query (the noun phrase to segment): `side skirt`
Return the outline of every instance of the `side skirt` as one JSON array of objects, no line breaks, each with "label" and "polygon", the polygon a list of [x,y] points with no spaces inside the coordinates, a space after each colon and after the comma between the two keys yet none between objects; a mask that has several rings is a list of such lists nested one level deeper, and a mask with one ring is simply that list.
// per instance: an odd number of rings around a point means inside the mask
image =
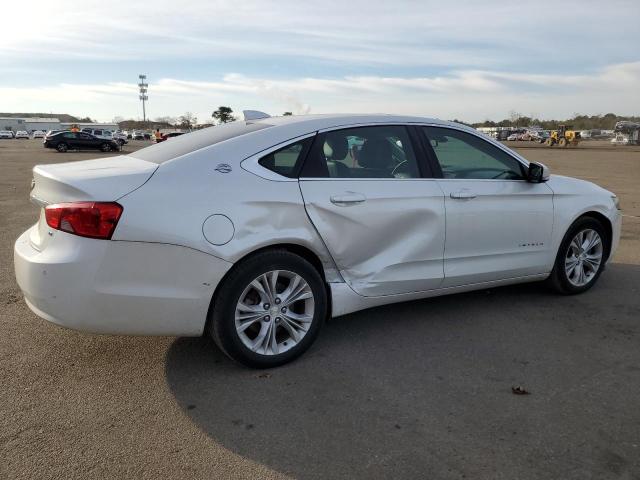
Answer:
[{"label": "side skirt", "polygon": [[409,301],[440,296],[477,290],[485,289],[485,288],[538,281],[548,278],[549,273],[544,273],[487,282],[469,284],[460,286],[442,288],[426,291],[403,294],[368,297],[362,296],[356,293],[345,283],[329,283],[332,299],[332,318],[344,315],[361,310],[387,304]]}]

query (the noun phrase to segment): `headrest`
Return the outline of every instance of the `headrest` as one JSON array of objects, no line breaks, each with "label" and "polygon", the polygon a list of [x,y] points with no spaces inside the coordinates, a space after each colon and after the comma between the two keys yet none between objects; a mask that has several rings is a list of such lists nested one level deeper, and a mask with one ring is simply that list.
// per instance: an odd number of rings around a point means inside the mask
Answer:
[{"label": "headrest", "polygon": [[358,164],[362,167],[376,169],[387,169],[392,163],[392,151],[390,143],[385,138],[376,138],[366,140],[358,156]]},{"label": "headrest", "polygon": [[326,158],[334,160],[343,160],[347,156],[348,150],[348,143],[347,138],[339,134],[333,134],[329,133],[326,137],[323,148],[324,154]]}]

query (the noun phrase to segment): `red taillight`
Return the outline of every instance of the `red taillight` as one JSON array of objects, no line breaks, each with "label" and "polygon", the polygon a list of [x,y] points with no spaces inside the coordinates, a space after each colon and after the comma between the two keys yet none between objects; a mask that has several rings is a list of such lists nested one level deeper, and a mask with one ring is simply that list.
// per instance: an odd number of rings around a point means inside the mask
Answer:
[{"label": "red taillight", "polygon": [[45,208],[45,216],[47,223],[51,228],[86,237],[101,239],[110,239],[123,210],[122,206],[114,202],[74,202],[50,205]]}]

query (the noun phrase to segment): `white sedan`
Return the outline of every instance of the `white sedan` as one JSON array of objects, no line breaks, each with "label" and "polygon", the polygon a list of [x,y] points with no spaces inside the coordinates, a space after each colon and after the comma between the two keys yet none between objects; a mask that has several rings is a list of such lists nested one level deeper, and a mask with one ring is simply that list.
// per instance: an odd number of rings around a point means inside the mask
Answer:
[{"label": "white sedan", "polygon": [[250,367],[271,367],[293,360],[311,345],[325,319],[380,305],[509,284],[546,280],[561,294],[582,293],[594,285],[620,241],[621,216],[616,195],[590,182],[550,174],[544,165],[528,161],[505,146],[463,125],[426,118],[383,115],[334,115],[270,117],[252,112],[251,119],[189,133],[129,154],[110,158],[35,167],[31,200],[41,207],[39,222],[23,234],[15,243],[15,273],[28,305],[39,316],[62,326],[99,333],[197,336],[208,333],[228,356]]},{"label": "white sedan", "polygon": [[29,139],[30,137],[28,132],[26,131],[17,131],[15,135],[15,138],[18,139]]},{"label": "white sedan", "polygon": [[46,132],[42,131],[37,130],[32,132],[32,138],[36,139],[37,138],[44,138],[46,134],[44,133]]}]

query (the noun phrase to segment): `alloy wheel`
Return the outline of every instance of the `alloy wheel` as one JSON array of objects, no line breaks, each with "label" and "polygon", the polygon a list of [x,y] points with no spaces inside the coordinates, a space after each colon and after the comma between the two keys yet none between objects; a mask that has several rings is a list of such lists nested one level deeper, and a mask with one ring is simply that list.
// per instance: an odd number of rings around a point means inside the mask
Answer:
[{"label": "alloy wheel", "polygon": [[285,352],[300,343],[310,329],[314,316],[315,301],[313,293],[306,280],[294,272],[283,270],[273,270],[258,276],[244,289],[237,303],[235,311],[235,325],[237,334],[245,346],[253,352],[263,355],[277,355]]},{"label": "alloy wheel", "polygon": [[592,229],[586,229],[578,232],[574,237],[570,243],[565,258],[565,270],[568,281],[573,285],[577,287],[581,287],[589,283],[597,274],[600,268],[603,257],[603,242],[598,232]]}]

